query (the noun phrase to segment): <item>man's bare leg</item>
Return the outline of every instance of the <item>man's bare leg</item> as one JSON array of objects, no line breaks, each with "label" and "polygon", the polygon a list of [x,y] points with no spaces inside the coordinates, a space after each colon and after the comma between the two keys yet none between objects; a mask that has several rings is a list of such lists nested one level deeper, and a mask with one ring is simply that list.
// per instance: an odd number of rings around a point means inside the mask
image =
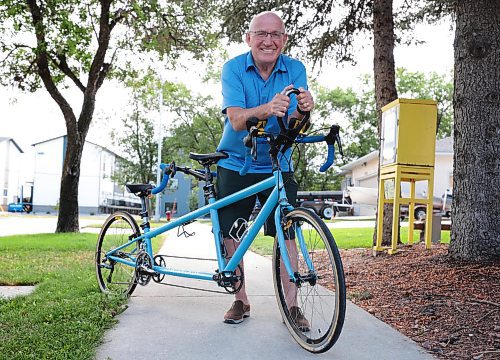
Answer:
[{"label": "man's bare leg", "polygon": [[[250,316],[250,307],[246,292],[245,286],[245,282],[244,278],[243,278],[240,290],[235,295],[235,300],[232,305],[230,309],[225,313],[224,318],[225,323],[233,324],[237,324],[242,322],[246,318]],[[227,237],[224,241],[226,247],[228,258],[231,258],[234,254],[239,245],[240,244],[231,239]],[[240,263],[241,268],[243,271],[243,259]],[[239,283],[236,283],[235,286],[238,287]],[[238,275],[238,270],[236,270]]]},{"label": "man's bare leg", "polygon": [[[292,282],[291,282],[282,259],[280,259],[280,265],[282,270],[280,274],[281,279],[285,296],[285,302],[290,312],[290,316],[292,320],[301,331],[304,332],[310,331],[310,323],[305,317],[301,309],[297,303],[297,286]],[[298,251],[296,243],[294,239],[285,241],[291,265],[294,272],[298,271]]]},{"label": "man's bare leg", "polygon": [[[238,243],[231,238],[227,238],[223,240],[227,251],[228,259],[231,259],[239,245],[239,243]],[[243,302],[245,305],[249,305],[249,301],[246,292],[245,281],[243,278],[243,283],[241,288],[239,292],[235,294],[235,300],[239,300]],[[243,258],[240,263],[242,270],[244,270],[244,265]],[[235,286],[237,287],[239,284],[238,282]]]},{"label": "man's bare leg", "polygon": [[[291,282],[282,257],[280,257],[280,268],[281,270],[280,275],[283,286],[285,297],[285,301],[289,309],[293,306],[297,306],[297,288],[295,284]],[[298,269],[298,255],[296,243],[294,239],[292,240],[285,240],[287,250],[293,271],[296,272]]]}]

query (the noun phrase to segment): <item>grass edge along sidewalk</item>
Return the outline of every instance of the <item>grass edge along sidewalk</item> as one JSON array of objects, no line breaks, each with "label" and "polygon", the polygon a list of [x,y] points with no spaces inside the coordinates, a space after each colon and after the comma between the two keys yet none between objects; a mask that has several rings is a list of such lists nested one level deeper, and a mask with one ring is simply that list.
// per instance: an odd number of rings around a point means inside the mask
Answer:
[{"label": "grass edge along sidewalk", "polygon": [[[0,298],[0,358],[13,359],[35,358],[40,359],[89,359],[94,357],[97,346],[101,343],[105,331],[116,323],[115,316],[126,309],[126,299],[106,296],[99,291],[95,276],[94,257],[97,235],[85,233],[68,233],[64,234],[49,234],[19,235],[0,237],[0,285],[37,285],[33,294],[7,299]],[[155,243],[155,248],[161,245]]]},{"label": "grass edge along sidewalk", "polygon": [[[88,359],[94,357],[96,348],[102,341],[105,331],[116,323],[115,316],[126,309],[126,299],[109,297],[101,294],[97,286],[93,261],[97,234],[75,233],[77,234],[43,234],[0,237],[0,285],[38,285],[32,294],[11,299],[0,299],[0,357],[11,359],[40,358],[61,359]],[[358,228],[342,229],[333,229],[333,233],[339,248],[371,247],[373,228]],[[251,247],[253,251],[266,255],[272,255],[273,238],[259,236]],[[161,240],[152,242],[156,250],[161,246]],[[407,229],[402,228],[402,235],[403,242],[407,237]]]},{"label": "grass edge along sidewalk", "polygon": [[[363,228],[357,227],[355,228],[330,228],[338,248],[341,249],[368,248],[372,248],[373,235],[374,227],[369,227]],[[273,238],[259,234],[251,245],[250,249],[258,254],[266,256],[272,256],[274,240]],[[408,241],[408,227],[401,227],[401,241],[406,244]],[[449,243],[450,239],[450,235],[449,231],[441,231],[441,243]],[[414,231],[414,240],[419,239],[419,231]]]}]

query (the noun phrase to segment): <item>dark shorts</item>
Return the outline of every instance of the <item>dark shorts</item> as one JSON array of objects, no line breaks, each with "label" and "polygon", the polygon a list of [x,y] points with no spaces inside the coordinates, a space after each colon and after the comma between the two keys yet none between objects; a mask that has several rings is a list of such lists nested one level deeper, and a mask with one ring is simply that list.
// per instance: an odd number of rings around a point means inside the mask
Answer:
[{"label": "dark shorts", "polygon": [[[255,196],[251,196],[237,202],[219,210],[218,212],[220,224],[224,239],[230,237],[229,233],[232,226],[235,221],[240,218],[244,219],[248,221],[256,202],[256,196],[261,204],[263,205],[272,192],[273,188],[260,192]],[[220,167],[218,167],[217,172],[216,189],[217,199],[220,199],[268,178],[273,175],[268,173],[250,173],[244,176],[240,176],[238,172]],[[288,200],[291,205],[295,207],[297,195],[298,185],[294,178],[293,172],[283,172],[282,175]],[[265,235],[271,236],[275,237],[276,233],[274,218],[274,210],[268,218],[264,226]]]}]

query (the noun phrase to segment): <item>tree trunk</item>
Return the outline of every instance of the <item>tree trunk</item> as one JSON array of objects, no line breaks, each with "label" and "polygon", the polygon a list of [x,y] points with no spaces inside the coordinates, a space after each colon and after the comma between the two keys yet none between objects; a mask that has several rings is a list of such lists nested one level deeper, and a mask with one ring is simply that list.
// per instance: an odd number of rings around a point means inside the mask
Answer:
[{"label": "tree trunk", "polygon": [[455,45],[454,128],[454,161],[452,223],[449,253],[453,258],[476,261],[500,259],[500,87],[500,0],[464,0],[457,2]]},{"label": "tree trunk", "polygon": [[[395,77],[394,44],[395,34],[394,36],[393,5],[393,0],[375,0],[373,4],[373,23],[374,45],[374,69],[375,93],[378,118],[379,146],[380,144],[381,122],[381,108],[398,97],[396,87]],[[391,244],[392,232],[392,223],[393,205],[387,203],[384,207],[384,217],[383,224],[382,245],[386,246]],[[373,239],[373,243],[375,244],[377,236],[376,224]],[[376,219],[380,215],[377,212]]]},{"label": "tree trunk", "polygon": [[85,139],[77,132],[71,134],[68,130],[68,135],[62,174],[61,178],[59,208],[59,213],[56,232],[79,232],[79,213],[78,192],[81,160]]}]

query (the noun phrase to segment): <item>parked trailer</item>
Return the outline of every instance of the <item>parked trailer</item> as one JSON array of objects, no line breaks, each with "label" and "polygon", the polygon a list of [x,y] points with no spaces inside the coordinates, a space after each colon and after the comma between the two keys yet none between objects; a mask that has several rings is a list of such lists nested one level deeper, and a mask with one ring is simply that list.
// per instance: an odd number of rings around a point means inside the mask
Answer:
[{"label": "parked trailer", "polygon": [[340,212],[352,213],[352,202],[347,192],[339,191],[299,191],[297,195],[297,204],[302,207],[309,208],[322,218],[329,219],[336,216]]}]

